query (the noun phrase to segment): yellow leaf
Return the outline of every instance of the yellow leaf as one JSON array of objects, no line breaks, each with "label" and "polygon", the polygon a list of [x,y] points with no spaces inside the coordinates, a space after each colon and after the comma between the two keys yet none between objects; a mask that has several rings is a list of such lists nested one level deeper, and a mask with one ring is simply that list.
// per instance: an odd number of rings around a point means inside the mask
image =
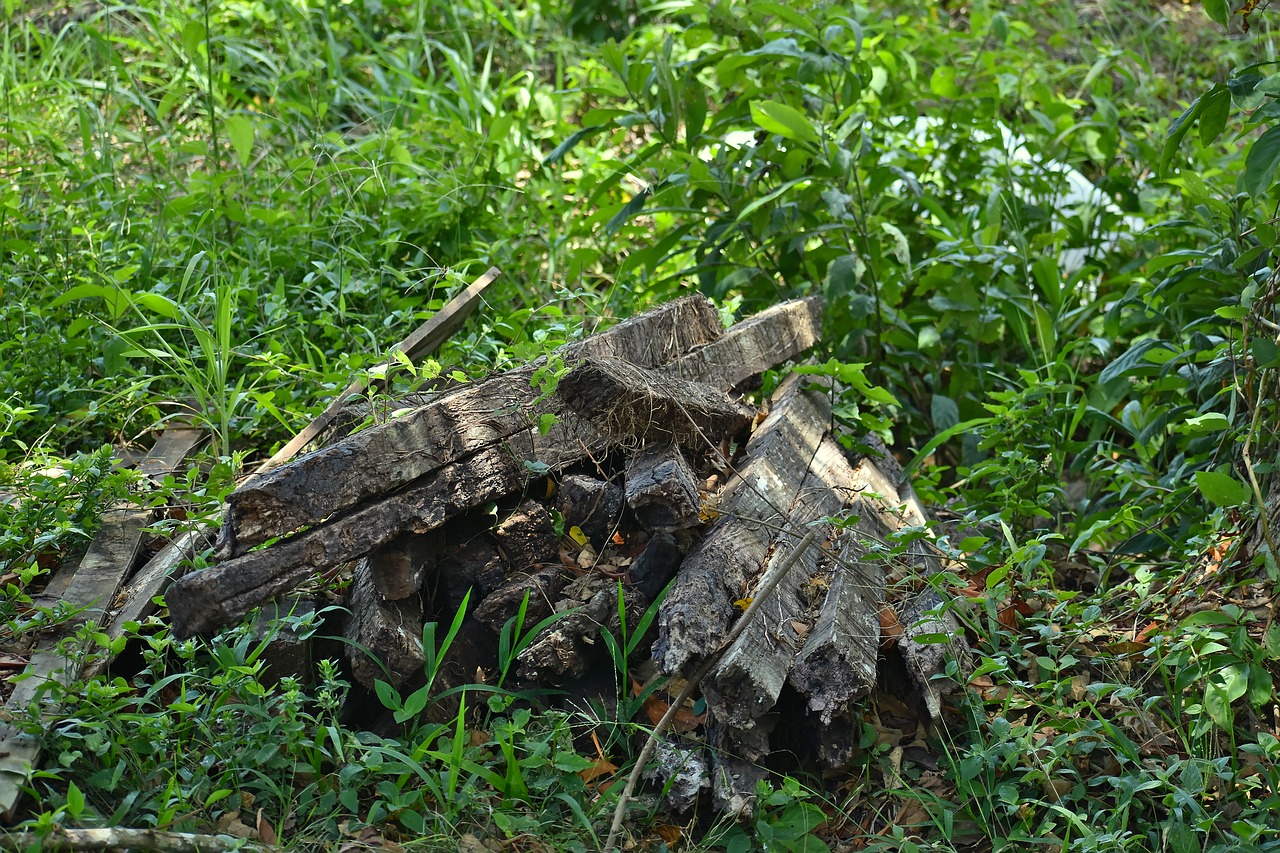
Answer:
[{"label": "yellow leaf", "polygon": [[734,602],[734,606],[738,607],[745,612],[750,606],[754,598],[743,598]]},{"label": "yellow leaf", "polygon": [[587,545],[589,540],[587,536],[583,532],[580,527],[575,525],[569,528],[568,534],[578,545],[583,546]]}]

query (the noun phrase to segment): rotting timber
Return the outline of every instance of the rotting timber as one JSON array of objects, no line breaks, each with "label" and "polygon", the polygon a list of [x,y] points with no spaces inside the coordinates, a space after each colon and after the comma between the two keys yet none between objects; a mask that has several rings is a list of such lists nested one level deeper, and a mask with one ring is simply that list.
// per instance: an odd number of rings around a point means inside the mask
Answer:
[{"label": "rotting timber", "polygon": [[[648,633],[632,646],[647,680],[684,676],[706,666],[704,738],[714,748],[695,759],[722,810],[749,808],[761,762],[771,751],[780,707],[796,709],[822,763],[835,768],[850,760],[860,728],[861,700],[877,685],[883,611],[897,606],[886,580],[885,545],[895,531],[924,524],[924,512],[888,456],[848,451],[833,432],[829,385],[792,373],[757,408],[740,393],[764,372],[800,356],[820,340],[822,302],[816,297],[780,304],[724,330],[711,303],[697,295],[679,300],[558,350],[549,360],[423,399],[401,416],[339,440],[258,477],[229,498],[217,550],[222,562],[177,581],[167,600],[176,636],[211,633],[327,571],[351,576],[347,633],[353,677],[370,688],[378,678],[409,687],[421,678],[423,623],[450,619],[464,600],[469,605],[446,681],[457,685],[494,666],[499,633],[519,612],[526,628],[550,617],[550,625],[511,662],[513,679],[572,692],[614,689],[612,678],[593,684],[610,660],[602,632],[634,638],[641,614],[667,590]],[[948,651],[963,656],[963,641],[952,617],[938,614],[934,599],[919,596],[902,605],[922,627],[903,633],[903,655],[923,707],[936,716],[941,694],[933,680]],[[949,648],[907,651],[917,635],[949,635]],[[926,572],[938,567],[929,545],[916,542],[913,560]],[[749,625],[742,612],[761,589],[769,591]],[[554,388],[536,383],[551,367],[560,368]],[[705,747],[676,740],[671,747],[694,756]],[[901,589],[924,587],[894,575]]]}]

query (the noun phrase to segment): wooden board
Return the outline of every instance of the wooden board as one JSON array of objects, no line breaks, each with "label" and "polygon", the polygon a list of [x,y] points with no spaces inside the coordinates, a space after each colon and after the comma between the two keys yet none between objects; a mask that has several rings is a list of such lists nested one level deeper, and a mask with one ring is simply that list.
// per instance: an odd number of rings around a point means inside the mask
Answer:
[{"label": "wooden board", "polygon": [[145,457],[138,462],[136,467],[139,472],[151,479],[160,482],[165,476],[180,473],[184,459],[209,436],[205,430],[185,423],[175,422],[163,431]]},{"label": "wooden board", "polygon": [[768,556],[770,544],[786,522],[830,419],[830,403],[824,395],[804,392],[801,379],[793,374],[780,386],[773,399],[771,411],[747,443],[744,460],[719,497],[715,509],[720,515],[699,545],[687,556],[665,600],[653,653],[660,670],[668,674],[680,673],[690,660],[700,660],[717,650],[731,620],[742,612],[733,602],[747,598]]},{"label": "wooden board", "polygon": [[[543,393],[532,383],[535,367],[515,370],[447,393],[408,414],[362,432],[261,475],[229,496],[217,550],[218,558],[236,557],[252,546],[354,507],[362,502],[409,483],[480,450],[494,446],[534,427],[536,402]],[[697,345],[720,336],[718,316],[704,297],[689,297],[623,323],[592,338],[563,348],[560,354],[567,360],[601,356],[630,359],[641,366],[651,366]],[[550,404],[541,412],[555,414]]]},{"label": "wooden board", "polygon": [[[79,674],[80,660],[59,654],[58,644],[77,630],[80,624],[100,621],[111,604],[125,575],[132,566],[141,546],[142,530],[152,516],[151,510],[115,509],[105,513],[99,530],[60,599],[84,612],[38,642],[25,671],[29,677],[16,684],[5,709],[15,715],[23,715],[48,681],[58,678],[67,683]],[[40,752],[37,741],[11,725],[0,728],[0,816],[8,819],[20,797],[22,788],[39,758]],[[50,607],[58,602],[49,600],[40,603]]]}]

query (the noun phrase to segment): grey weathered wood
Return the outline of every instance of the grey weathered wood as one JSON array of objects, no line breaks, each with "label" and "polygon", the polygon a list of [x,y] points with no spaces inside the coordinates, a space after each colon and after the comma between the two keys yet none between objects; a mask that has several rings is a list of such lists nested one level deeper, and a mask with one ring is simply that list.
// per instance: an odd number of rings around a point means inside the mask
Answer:
[{"label": "grey weathered wood", "polygon": [[399,535],[386,545],[369,555],[370,571],[375,585],[382,597],[388,600],[398,600],[419,594],[424,579],[436,566],[440,557],[442,538],[438,529],[423,533],[406,532]]},{"label": "grey weathered wood", "polygon": [[535,457],[531,440],[521,452],[516,436],[509,446],[490,447],[461,462],[444,467],[431,478],[345,516],[320,525],[263,550],[251,552],[182,578],[168,599],[174,634],[180,638],[214,630],[235,620],[268,599],[290,589],[325,568],[362,557],[408,531],[425,533],[468,509],[521,489],[526,478],[522,460]]},{"label": "grey weathered wood", "polygon": [[[740,729],[751,729],[776,703],[797,654],[805,646],[809,627],[807,620],[808,603],[802,595],[802,587],[826,568],[820,564],[826,552],[818,547],[804,549],[793,566],[788,559],[798,543],[811,526],[828,517],[838,516],[855,491],[852,473],[838,445],[825,433],[826,419],[813,426],[822,438],[810,458],[796,457],[793,461],[805,467],[801,484],[790,507],[784,530],[773,538],[765,571],[752,589],[766,588],[773,573],[786,572],[760,613],[725,653],[703,686],[709,704],[718,718]],[[874,667],[876,637],[864,641]],[[813,407],[811,416],[825,414],[821,408]],[[827,539],[830,533],[819,536],[819,543]]]},{"label": "grey weathered wood", "polygon": [[[850,711],[854,702],[868,694],[875,683],[880,632],[879,609],[886,590],[882,562],[866,558],[871,547],[884,539],[885,531],[876,499],[869,496],[846,499],[844,514],[858,517],[857,523],[834,534],[823,567],[830,583],[817,618],[792,668],[788,682],[807,699],[808,709],[817,716],[823,728],[831,725],[834,718]],[[865,459],[856,470],[849,471],[846,488],[856,492],[866,488],[871,462]]]},{"label": "grey weathered wood", "polygon": [[699,448],[715,447],[725,436],[733,436],[749,428],[756,411],[705,383],[671,377],[658,370],[645,369],[620,360],[591,358],[577,362],[560,380],[556,393],[568,408],[594,424],[604,436],[630,446],[648,442],[673,441],[681,445]]},{"label": "grey weathered wood", "polygon": [[[535,415],[534,405],[542,392],[532,384],[534,368],[522,368],[445,394],[420,409],[321,449],[257,477],[229,496],[217,551],[219,557],[237,556],[252,546],[346,510],[366,500],[388,492],[484,448],[493,446],[533,427]],[[694,346],[713,340],[721,334],[717,313],[705,298],[690,297],[661,307],[560,351],[565,360],[602,356],[628,359],[644,367],[663,363]],[[553,405],[543,410],[554,414]]]},{"label": "grey weathered wood", "polygon": [[137,465],[137,470],[149,478],[159,481],[167,475],[178,473],[185,457],[209,436],[205,430],[192,426],[179,423],[171,423],[160,435],[151,449]]},{"label": "grey weathered wood", "polygon": [[512,617],[516,616],[526,595],[528,599],[523,627],[526,631],[551,614],[567,579],[567,574],[562,567],[553,565],[544,567],[531,574],[517,573],[500,587],[485,598],[476,609],[474,618],[498,632]]},{"label": "grey weathered wood", "polygon": [[732,326],[721,339],[699,348],[672,362],[664,371],[676,376],[715,385],[724,389],[733,388],[745,380],[797,356],[816,344],[821,338],[823,300],[817,296],[781,303],[752,316]]},{"label": "grey weathered wood", "polygon": [[425,656],[422,644],[424,618],[420,601],[416,596],[397,601],[387,601],[378,593],[368,559],[362,559],[355,565],[348,602],[351,613],[346,632],[348,656],[354,678],[366,687],[373,688],[377,680],[386,680],[397,689],[424,672]]},{"label": "grey weathered wood", "polygon": [[803,391],[803,382],[792,374],[774,395],[771,411],[748,442],[743,462],[718,499],[719,516],[700,544],[686,558],[666,598],[659,620],[659,635],[652,654],[663,673],[679,673],[691,659],[702,659],[717,649],[731,620],[739,613],[733,602],[746,597],[763,566],[776,532],[783,528],[830,419],[830,404],[824,395]]},{"label": "grey weathered wood", "polygon": [[302,630],[305,624],[316,617],[317,602],[305,597],[291,596],[263,607],[252,629],[254,643],[265,643],[261,657],[264,664],[262,678],[263,684],[275,684],[287,676],[306,686],[313,681],[312,658],[312,639],[309,631]]},{"label": "grey weathered wood", "polygon": [[625,476],[625,498],[628,506],[642,527],[652,531],[673,531],[694,527],[700,523],[700,495],[697,477],[678,447],[669,442],[639,450],[628,459]]},{"label": "grey weathered wood", "polygon": [[[58,651],[58,644],[86,623],[101,623],[125,575],[132,567],[141,546],[142,532],[152,515],[150,510],[119,508],[105,512],[99,530],[68,583],[60,591],[59,599],[82,612],[39,640],[26,668],[27,678],[16,684],[5,706],[7,711],[16,715],[23,714],[52,679],[68,683],[80,673],[81,661],[78,656],[66,657]],[[41,757],[38,742],[11,724],[0,727],[0,814],[7,819],[21,795],[21,787]],[[44,606],[53,606],[57,601],[41,600]]]},{"label": "grey weathered wood", "polygon": [[[608,631],[617,639],[619,632],[618,585],[610,584],[599,591],[584,604],[561,618],[536,638],[518,656],[522,674],[532,679],[554,682],[561,677],[580,677],[593,665],[604,662],[607,652],[600,631]],[[630,629],[634,628],[650,602],[633,591],[623,596]]]}]

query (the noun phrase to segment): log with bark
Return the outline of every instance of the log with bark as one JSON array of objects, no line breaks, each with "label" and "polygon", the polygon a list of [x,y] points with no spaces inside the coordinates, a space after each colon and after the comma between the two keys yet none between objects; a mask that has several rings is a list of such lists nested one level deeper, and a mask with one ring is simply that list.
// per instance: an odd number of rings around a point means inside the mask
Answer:
[{"label": "log with bark", "polygon": [[400,401],[408,410],[393,420],[352,434],[253,480],[228,500],[216,564],[179,581],[168,603],[177,636],[216,632],[274,597],[295,593],[321,575],[351,578],[346,598],[351,672],[366,687],[383,680],[403,689],[422,681],[424,624],[460,619],[463,657],[434,684],[442,690],[472,680],[564,692],[603,689],[617,693],[613,669],[627,657],[634,682],[620,687],[647,696],[655,679],[669,678],[703,699],[697,710],[672,704],[666,713],[695,720],[661,748],[655,773],[673,783],[672,806],[687,807],[708,787],[720,809],[750,811],[762,763],[806,733],[813,758],[830,768],[847,764],[858,747],[867,697],[881,682],[881,619],[894,609],[905,626],[896,648],[913,680],[912,694],[931,717],[941,714],[949,684],[934,676],[965,652],[962,633],[925,581],[941,564],[926,536],[899,537],[929,520],[887,451],[870,436],[849,436],[833,423],[832,383],[792,373],[765,399],[746,396],[763,372],[800,356],[820,339],[821,302],[813,298],[780,304],[725,330],[709,302],[691,296],[565,347],[545,361],[423,398]]}]

